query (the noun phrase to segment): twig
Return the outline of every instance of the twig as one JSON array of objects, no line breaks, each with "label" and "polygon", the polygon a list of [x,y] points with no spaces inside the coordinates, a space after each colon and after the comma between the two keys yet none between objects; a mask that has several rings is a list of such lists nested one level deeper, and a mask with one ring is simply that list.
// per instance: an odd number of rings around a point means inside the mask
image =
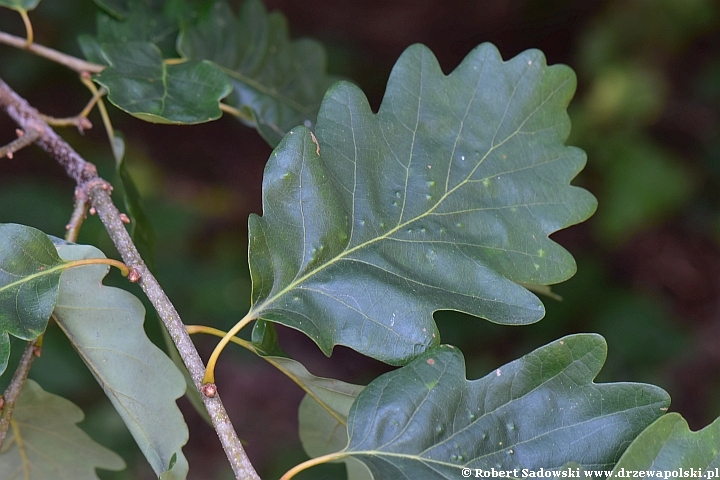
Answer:
[{"label": "twig", "polygon": [[14,153],[31,144],[40,137],[40,133],[35,130],[29,130],[27,133],[19,129],[15,131],[19,137],[5,146],[0,148],[0,158],[7,157],[8,159],[12,159]]},{"label": "twig", "polygon": [[19,37],[0,31],[0,43],[6,44],[21,49],[26,50],[65,66],[80,73],[82,72],[99,73],[106,67],[103,65],[92,63],[35,43],[28,45],[28,39]]},{"label": "twig", "polygon": [[79,188],[76,188],[75,195],[75,203],[72,215],[66,227],[66,240],[72,242],[76,242],[81,227],[86,217],[89,206],[89,201],[84,191]]},{"label": "twig", "polygon": [[[77,116],[62,118],[57,118],[41,114],[42,119],[51,126],[66,126],[75,125],[82,134],[84,130],[92,129],[92,124],[87,117],[93,108],[108,91],[103,87],[102,89],[92,88],[93,95],[81,112]],[[89,78],[85,79],[83,74],[81,77],[83,83],[88,82],[94,86]]]},{"label": "twig", "polygon": [[[65,168],[67,173],[87,195],[125,263],[139,273],[139,284],[153,305],[171,336],[198,390],[202,392],[202,380],[205,367],[176,310],[140,256],[126,229],[119,212],[110,198],[110,185],[97,176],[96,168],[90,163],[85,161],[40,118],[37,111],[0,79],[0,106],[19,124],[25,128],[33,127],[42,133],[36,144],[43,148]],[[260,480],[246,454],[218,395],[211,396],[201,395],[237,479]]]},{"label": "twig", "polygon": [[4,393],[3,398],[4,402],[2,408],[2,412],[0,415],[0,447],[1,447],[7,434],[16,402],[24,383],[27,378],[30,368],[35,357],[35,349],[38,338],[29,342],[25,349],[11,381]]}]

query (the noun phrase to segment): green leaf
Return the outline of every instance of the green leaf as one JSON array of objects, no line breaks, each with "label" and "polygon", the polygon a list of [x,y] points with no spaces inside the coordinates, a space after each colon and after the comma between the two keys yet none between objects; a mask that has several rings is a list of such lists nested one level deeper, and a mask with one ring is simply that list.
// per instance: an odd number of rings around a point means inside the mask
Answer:
[{"label": "green leaf", "polygon": [[38,337],[45,329],[49,318],[55,306],[58,294],[58,282],[66,263],[60,259],[53,244],[45,234],[33,228],[15,224],[0,224],[0,375],[6,370],[10,348],[9,334],[24,340],[32,340]]},{"label": "green leaf", "polygon": [[154,44],[143,42],[129,42],[124,44],[105,44],[102,48],[102,53],[109,66],[94,78],[108,90],[108,99],[119,108],[139,118],[154,123],[191,124],[205,122],[219,118],[222,113],[219,107],[219,101],[230,93],[232,86],[219,68],[209,62],[198,62],[192,61],[176,64],[169,64],[163,61],[160,50]]},{"label": "green leaf", "polygon": [[123,44],[130,42],[147,42],[155,44],[163,53],[165,57],[177,57],[175,43],[179,27],[177,20],[171,15],[166,14],[165,2],[152,0],[95,0],[98,5],[111,15],[99,12],[96,19],[97,36],[82,35],[77,37],[84,55],[91,61],[98,63],[107,64],[101,53],[101,45],[118,43]]},{"label": "green leaf", "polygon": [[617,477],[619,472],[623,470],[664,471],[669,470],[677,472],[679,468],[713,470],[720,467],[720,419],[716,419],[712,424],[697,432],[691,432],[686,421],[678,413],[670,413],[657,420],[637,437],[625,452],[613,470],[613,478]]},{"label": "green leaf", "polygon": [[594,225],[601,239],[614,244],[618,244],[679,211],[692,198],[695,187],[689,170],[683,162],[675,157],[666,150],[644,139],[639,137],[613,142],[604,139],[602,147],[606,162],[596,164],[604,175],[602,198],[604,199],[603,208],[599,212]]},{"label": "green leaf", "polygon": [[[187,474],[187,462],[180,449],[188,440],[188,431],[182,415],[175,402],[185,391],[185,379],[169,358],[147,338],[143,326],[145,311],[140,301],[129,292],[101,284],[109,268],[103,265],[91,265],[68,270],[61,279],[61,286],[54,316],[125,422],[155,472],[159,475],[169,469],[172,456],[178,458],[170,479],[184,479]],[[70,260],[103,257],[102,252],[92,246],[60,245],[58,251],[62,257]]]},{"label": "green leaf", "polygon": [[299,125],[312,126],[315,122],[319,106],[328,87],[337,79],[326,74],[326,56],[323,47],[313,40],[305,39],[289,41],[287,22],[283,15],[276,12],[268,13],[260,0],[246,0],[236,18],[226,2],[217,2],[213,8],[193,26],[182,28],[178,42],[178,49],[182,55],[195,60],[210,60],[219,65],[232,81],[235,93],[225,101],[249,115],[259,132],[270,145],[275,146],[290,129]]},{"label": "green leaf", "polygon": [[452,346],[434,347],[404,367],[377,378],[361,393],[350,411],[348,422],[350,441],[346,454],[364,461],[377,480],[395,478],[460,479],[462,468],[483,469],[559,469],[569,462],[576,462],[584,468],[610,470],[632,439],[663,413],[670,400],[666,391],[651,385],[627,383],[597,384],[592,382],[606,359],[606,344],[600,335],[579,334],[558,340],[496,370],[479,380],[466,381],[463,355]]},{"label": "green leaf", "polygon": [[156,238],[154,230],[141,202],[141,196],[127,168],[124,157],[125,149],[124,136],[116,130],[113,139],[113,152],[116,163],[116,174],[119,181],[114,183],[122,185],[122,196],[125,207],[131,221],[129,232],[142,256],[151,269],[155,267],[154,256],[154,251]]},{"label": "green leaf", "polygon": [[[277,333],[273,324],[262,320],[255,323],[252,334],[253,346],[256,353],[287,376],[307,392],[301,403],[299,410],[299,432],[301,441],[306,452],[311,458],[342,450],[348,444],[347,429],[347,416],[352,404],[364,387],[347,383],[338,380],[313,376],[301,363],[290,358],[281,349],[277,341]],[[372,480],[372,476],[362,462],[352,459],[342,459],[348,470],[348,480]]]},{"label": "green leaf", "polygon": [[11,422],[11,428],[0,452],[0,478],[7,480],[98,480],[95,469],[122,470],[126,465],[121,457],[95,442],[76,425],[85,418],[82,410],[70,401],[56,395],[46,392],[32,380],[26,380],[17,402]]},{"label": "green leaf", "polygon": [[541,319],[545,312],[540,300],[516,282],[542,285],[564,281],[576,272],[572,255],[547,238],[550,233],[588,218],[597,204],[591,194],[568,183],[586,163],[583,151],[562,144],[571,129],[565,109],[575,89],[575,76],[567,66],[547,66],[540,51],[528,51],[504,63],[494,46],[485,43],[474,50],[450,76],[444,76],[432,52],[419,44],[408,49],[395,65],[379,114],[373,114],[362,92],[350,83],[339,83],[330,89],[321,108],[315,137],[303,126],[290,132],[267,163],[263,185],[263,217],[250,217],[250,265],[253,282],[253,304],[249,315],[293,327],[308,334],[328,356],[334,345],[341,344],[388,363],[402,364],[440,341],[431,312],[441,309],[459,310],[502,324],[527,324]]},{"label": "green leaf", "polygon": [[94,3],[113,17],[119,20],[123,20],[130,14],[132,10],[128,4],[129,2],[126,0],[94,0]]},{"label": "green leaf", "polygon": [[[348,444],[347,423],[347,418],[352,404],[364,387],[335,380],[318,394],[323,402],[323,406],[310,395],[306,395],[301,402],[298,415],[299,423],[299,436],[306,453],[312,458],[337,452],[345,448]],[[351,457],[340,460],[347,464],[348,480],[372,480],[373,476],[364,464],[356,459]],[[332,413],[328,411],[328,407],[332,408]]]},{"label": "green leaf", "polygon": [[0,0],[0,7],[6,7],[18,11],[28,11],[32,10],[36,8],[40,1],[41,0]]}]

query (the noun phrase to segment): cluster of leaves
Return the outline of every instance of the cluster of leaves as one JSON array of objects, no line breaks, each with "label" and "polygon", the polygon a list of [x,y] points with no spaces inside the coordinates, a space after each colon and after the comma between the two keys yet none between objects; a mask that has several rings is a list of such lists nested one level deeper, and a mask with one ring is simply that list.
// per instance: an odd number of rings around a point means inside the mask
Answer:
[{"label": "cluster of leaves", "polygon": [[[362,91],[345,81],[329,87],[322,50],[314,41],[289,41],[283,17],[266,13],[259,0],[246,1],[237,19],[225,4],[104,0],[96,37],[80,37],[87,58],[107,67],[94,79],[106,88],[111,102],[133,115],[153,122],[190,123],[212,120],[227,109],[254,127],[275,149],[268,162],[263,183],[263,217],[251,216],[249,260],[253,284],[252,304],[246,319],[256,320],[251,343],[235,339],[293,378],[308,393],[300,406],[300,435],[309,456],[345,461],[350,480],[398,478],[458,478],[463,468],[560,469],[571,463],[587,469],[710,467],[718,460],[710,433],[691,434],[681,419],[666,415],[669,395],[651,384],[593,384],[606,356],[605,340],[595,335],[573,335],[548,344],[474,381],[467,381],[462,352],[441,343],[432,313],[442,309],[462,311],[500,324],[527,324],[543,318],[544,306],[531,291],[568,279],[575,271],[574,259],[547,235],[585,219],[595,211],[594,197],[569,183],[586,163],[583,151],[563,145],[571,127],[565,110],[576,86],[573,72],[565,66],[547,66],[540,51],[528,51],[504,63],[493,45],[480,45],[449,75],[444,75],[432,53],[422,45],[409,48],[394,67],[380,111],[373,114]],[[174,401],[185,391],[181,373],[143,334],[143,308],[132,294],[101,285],[107,267],[94,265],[71,268],[73,260],[104,257],[96,248],[63,243],[27,226],[0,225],[0,361],[8,362],[8,334],[27,340],[39,337],[52,314],[102,386],[160,478],[186,478],[188,466],[181,450],[188,433]],[[122,468],[122,461],[79,433],[75,424],[81,417],[77,408],[27,382],[14,417],[12,433],[0,452],[2,478],[94,478],[94,468]],[[327,354],[341,344],[399,368],[363,387],[316,377],[278,348],[273,322],[304,332]],[[61,453],[71,435],[92,454],[93,464]],[[53,407],[60,422],[34,412]],[[39,423],[53,434],[39,435],[31,427]],[[48,455],[28,456],[29,446]],[[708,452],[693,449],[698,440]],[[31,7],[10,1],[17,10]]]}]

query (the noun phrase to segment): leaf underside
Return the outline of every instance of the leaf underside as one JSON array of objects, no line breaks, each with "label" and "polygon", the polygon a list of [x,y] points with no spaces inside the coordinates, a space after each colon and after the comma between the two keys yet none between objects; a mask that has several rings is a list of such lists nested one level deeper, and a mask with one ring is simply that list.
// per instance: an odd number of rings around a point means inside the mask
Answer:
[{"label": "leaf underside", "polygon": [[232,106],[250,113],[259,132],[270,145],[276,146],[288,131],[298,125],[313,126],[325,92],[337,79],[326,74],[326,57],[324,49],[319,43],[309,39],[290,41],[288,33],[287,22],[284,16],[277,12],[268,13],[260,0],[246,0],[236,18],[226,1],[216,2],[213,8],[195,24],[182,29],[178,43],[178,49],[183,56],[195,60],[209,60],[220,66],[233,84],[234,92],[226,101]]},{"label": "leaf underside", "polygon": [[459,350],[449,346],[435,347],[402,368],[379,377],[363,390],[351,410],[348,420],[350,440],[346,453],[363,461],[370,469],[376,479],[460,479],[462,468],[511,470],[516,469],[559,469],[569,462],[575,462],[587,470],[610,470],[631,440],[662,414],[669,404],[669,396],[661,389],[651,385],[627,383],[596,384],[591,381],[598,373],[606,357],[606,344],[599,335],[580,334],[567,337],[542,347],[476,381],[466,381],[464,360]]},{"label": "leaf underside", "polygon": [[[347,418],[352,404],[364,387],[345,383],[335,379],[332,385],[326,385],[322,391],[317,393],[324,405],[322,405],[313,397],[306,395],[301,402],[298,414],[300,440],[306,453],[313,458],[341,451],[348,445],[347,424]],[[346,464],[348,480],[372,480],[373,478],[366,466],[356,458],[348,457],[341,460]],[[328,411],[327,406],[332,409],[333,415]],[[338,418],[342,419],[341,423]]]},{"label": "leaf underside", "polygon": [[42,232],[30,227],[14,224],[0,224],[0,375],[6,370],[10,349],[10,342],[8,333],[24,340],[36,339],[45,329],[49,318],[54,308],[58,293],[58,284],[62,270],[61,266],[65,263],[58,255],[50,239]]},{"label": "leaf underside", "polygon": [[638,436],[628,448],[614,469],[614,473],[623,469],[627,471],[677,471],[681,468],[690,469],[702,469],[708,471],[720,467],[720,419],[716,419],[712,424],[697,432],[690,431],[686,420],[676,413],[670,413],[657,420]]},{"label": "leaf underside", "polygon": [[126,465],[121,457],[95,442],[76,425],[84,418],[83,412],[75,405],[62,397],[46,392],[32,380],[26,380],[15,407],[10,430],[0,453],[0,477],[4,480],[98,480],[95,469],[122,470]]},{"label": "leaf underside", "polygon": [[40,1],[41,0],[0,0],[0,7],[6,7],[18,11],[28,11],[32,10],[36,8]]},{"label": "leaf underside", "polygon": [[268,161],[263,182],[263,217],[250,217],[250,265],[253,282],[253,307],[249,315],[294,327],[310,336],[327,355],[337,343],[388,363],[402,364],[440,341],[431,313],[440,309],[454,309],[504,324],[528,324],[545,315],[541,301],[517,282],[546,285],[566,280],[576,271],[571,255],[547,237],[551,233],[587,218],[595,210],[596,200],[586,191],[568,184],[585,164],[584,151],[563,145],[571,127],[565,110],[575,88],[575,75],[565,66],[546,66],[542,53],[530,50],[504,63],[494,46],[485,43],[474,50],[451,75],[445,77],[432,53],[420,44],[409,48],[394,67],[380,111],[374,115],[361,91],[348,82],[332,86],[322,105],[314,138],[303,126],[289,133]]},{"label": "leaf underside", "polygon": [[[178,458],[167,479],[185,480],[189,467],[181,449],[188,439],[188,431],[181,412],[174,401],[184,394],[186,384],[182,374],[168,357],[148,339],[143,328],[145,309],[135,296],[121,289],[101,285],[108,269],[105,265],[91,265],[68,270],[62,277],[58,300],[54,315],[58,323],[95,377],[122,418],[157,475],[169,470],[173,455]],[[92,246],[70,245],[58,245],[58,251],[62,257],[70,260],[103,257],[102,252]]]}]

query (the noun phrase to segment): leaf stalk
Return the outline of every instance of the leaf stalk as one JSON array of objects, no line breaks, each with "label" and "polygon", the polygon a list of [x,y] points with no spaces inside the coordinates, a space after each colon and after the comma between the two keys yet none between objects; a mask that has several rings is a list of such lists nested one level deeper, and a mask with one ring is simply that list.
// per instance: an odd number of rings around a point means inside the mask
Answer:
[{"label": "leaf stalk", "polygon": [[[143,260],[129,234],[118,210],[110,197],[111,186],[99,177],[95,166],[85,160],[44,122],[37,111],[0,79],[0,107],[17,123],[24,129],[34,128],[42,134],[36,143],[60,164],[69,176],[75,180],[80,190],[87,196],[126,265],[131,265],[140,272],[139,284],[152,304],[171,336],[198,390],[202,389],[202,381],[205,369],[202,361],[174,306]],[[236,478],[246,480],[261,480],[245,452],[218,394],[212,397],[201,396]]]},{"label": "leaf stalk", "polygon": [[34,39],[34,34],[32,24],[29,18],[27,11],[23,9],[19,9],[18,11],[22,19],[25,26],[26,32],[26,41],[25,48],[29,48],[33,45]]},{"label": "leaf stalk", "polygon": [[311,467],[325,463],[326,463],[344,458],[348,456],[345,452],[339,452],[337,453],[329,454],[311,459],[300,464],[287,471],[279,480],[288,480],[292,479],[295,475]]},{"label": "leaf stalk", "polygon": [[[230,341],[245,348],[250,351],[256,354],[279,370],[295,383],[320,405],[324,409],[341,425],[347,426],[347,421],[328,405],[290,371],[274,360],[272,356],[267,356],[259,354],[253,343],[236,336],[231,336]],[[202,325],[189,325],[185,327],[190,335],[200,333],[212,335],[223,338],[228,334],[220,329]]]},{"label": "leaf stalk", "polygon": [[213,351],[206,367],[202,383],[204,384],[214,383],[214,370],[218,357],[228,343],[249,323],[255,319],[253,315],[248,314],[231,329],[225,334]]}]

